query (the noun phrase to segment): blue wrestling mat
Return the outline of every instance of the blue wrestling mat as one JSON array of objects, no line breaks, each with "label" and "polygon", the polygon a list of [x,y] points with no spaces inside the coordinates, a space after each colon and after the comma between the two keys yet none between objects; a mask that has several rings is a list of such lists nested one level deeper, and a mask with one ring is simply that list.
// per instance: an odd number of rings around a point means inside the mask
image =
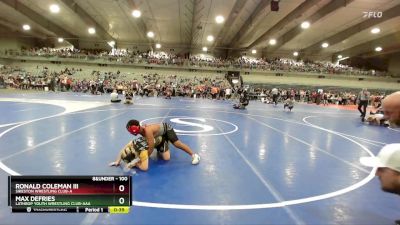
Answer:
[{"label": "blue wrestling mat", "polygon": [[[395,219],[400,219],[400,199],[380,190],[380,184],[373,171],[359,163],[359,157],[376,154],[383,145],[399,141],[400,130],[361,124],[358,112],[297,103],[292,112],[284,111],[282,105],[274,106],[252,101],[246,110],[233,110],[231,101],[178,98],[167,99],[148,97],[136,97],[134,105],[109,104],[109,96],[94,96],[71,93],[44,93],[24,95],[3,95],[0,99],[0,176],[1,183],[0,188],[0,224],[169,224],[173,225],[226,224],[393,224]],[[133,185],[133,202],[129,214],[13,214],[7,204],[7,177],[10,175],[131,175]],[[125,171],[120,167],[109,167],[108,163],[114,160],[120,149],[134,137],[125,130],[126,122],[131,119],[137,119],[145,123],[168,122],[172,124],[180,140],[188,145],[201,156],[200,165],[192,166],[190,157],[181,150],[171,147],[171,160],[166,162],[151,155],[149,171]]]}]

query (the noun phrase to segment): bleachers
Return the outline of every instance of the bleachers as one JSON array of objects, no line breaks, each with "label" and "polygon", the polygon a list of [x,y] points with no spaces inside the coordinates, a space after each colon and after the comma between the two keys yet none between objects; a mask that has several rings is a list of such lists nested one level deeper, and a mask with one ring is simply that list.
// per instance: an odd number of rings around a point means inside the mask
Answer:
[{"label": "bleachers", "polygon": [[239,70],[247,70],[257,72],[266,72],[271,71],[279,73],[284,72],[293,72],[330,75],[363,76],[384,76],[389,75],[384,71],[380,71],[366,70],[355,68],[345,65],[340,65],[325,61],[321,62],[303,61],[299,61],[288,58],[276,58],[272,59],[248,57],[244,56],[236,58],[222,59],[211,56],[197,55],[193,55],[188,58],[180,57],[174,54],[162,52],[144,52],[124,51],[117,49],[120,54],[111,56],[111,52],[96,50],[61,49],[41,48],[42,49],[35,48],[30,50],[18,51],[9,51],[8,54],[2,54],[2,57],[6,57],[12,59],[50,61],[58,63],[63,62],[90,63],[101,65],[124,65],[148,67],[177,67],[189,69],[213,69],[230,70],[234,69]]},{"label": "bleachers", "polygon": [[[101,74],[107,72],[115,72],[120,71],[119,80],[131,80],[136,79],[142,82],[142,74],[174,75],[186,77],[223,77],[227,71],[220,69],[201,68],[189,69],[185,67],[167,66],[152,66],[152,69],[144,67],[144,65],[138,66],[114,63],[115,64],[105,64],[108,66],[100,66],[96,63],[81,61],[74,59],[68,59],[68,61],[61,61],[61,64],[55,64],[44,59],[38,60],[36,56],[23,61],[15,59],[8,59],[10,66],[17,66],[22,68],[26,71],[30,71],[34,75],[39,75],[43,69],[43,67],[47,67],[49,72],[58,72],[67,68],[77,68],[82,69],[71,76],[75,79],[90,79],[93,71],[100,71]],[[248,84],[266,83],[281,84],[293,84],[313,86],[325,86],[329,85],[359,88],[363,87],[376,89],[380,88],[390,90],[398,90],[397,78],[383,77],[364,76],[361,81],[358,76],[334,75],[331,74],[325,75],[323,79],[318,79],[319,74],[294,72],[283,72],[282,76],[276,77],[276,71],[265,71],[239,70],[243,76],[244,82]]]}]

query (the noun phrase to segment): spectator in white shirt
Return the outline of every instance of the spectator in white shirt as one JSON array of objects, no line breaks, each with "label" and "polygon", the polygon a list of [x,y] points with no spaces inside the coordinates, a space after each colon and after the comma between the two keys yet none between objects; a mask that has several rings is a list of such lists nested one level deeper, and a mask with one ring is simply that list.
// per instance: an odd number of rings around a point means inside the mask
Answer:
[{"label": "spectator in white shirt", "polygon": [[117,103],[121,102],[121,99],[118,98],[118,95],[117,90],[114,89],[112,93],[110,95],[112,104],[113,103]]}]

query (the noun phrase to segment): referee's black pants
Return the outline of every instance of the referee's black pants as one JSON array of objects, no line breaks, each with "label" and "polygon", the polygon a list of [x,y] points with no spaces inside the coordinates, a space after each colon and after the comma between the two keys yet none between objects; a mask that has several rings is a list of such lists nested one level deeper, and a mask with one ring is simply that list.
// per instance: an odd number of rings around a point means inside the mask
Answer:
[{"label": "referee's black pants", "polygon": [[360,100],[358,105],[358,109],[361,114],[362,117],[364,118],[366,115],[366,111],[368,103],[368,100]]}]

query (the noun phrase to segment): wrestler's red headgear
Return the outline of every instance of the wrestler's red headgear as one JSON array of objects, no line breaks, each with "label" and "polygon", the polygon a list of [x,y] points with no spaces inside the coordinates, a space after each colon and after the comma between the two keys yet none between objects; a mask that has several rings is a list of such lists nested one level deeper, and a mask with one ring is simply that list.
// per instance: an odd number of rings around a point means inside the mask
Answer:
[{"label": "wrestler's red headgear", "polygon": [[130,126],[128,129],[129,132],[134,135],[138,135],[140,131],[140,126],[136,126],[132,125],[134,126]]},{"label": "wrestler's red headgear", "polygon": [[127,123],[126,127],[128,131],[129,132],[133,135],[137,136],[140,132],[140,125],[139,121],[135,120],[131,120]]}]

